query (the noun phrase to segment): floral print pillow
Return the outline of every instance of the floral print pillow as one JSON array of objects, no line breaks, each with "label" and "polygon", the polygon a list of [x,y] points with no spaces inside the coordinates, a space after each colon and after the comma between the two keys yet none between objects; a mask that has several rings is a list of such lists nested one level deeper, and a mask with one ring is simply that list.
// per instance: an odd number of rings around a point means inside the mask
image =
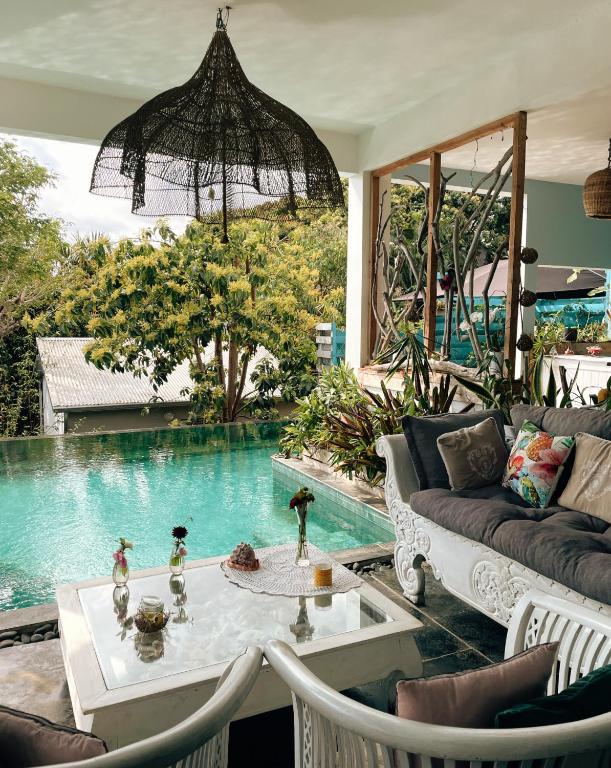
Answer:
[{"label": "floral print pillow", "polygon": [[556,488],[565,463],[575,443],[575,438],[570,436],[555,436],[540,430],[536,425],[528,421],[524,421],[511,451],[503,477],[503,485],[516,493],[533,507],[544,508],[548,506]]}]

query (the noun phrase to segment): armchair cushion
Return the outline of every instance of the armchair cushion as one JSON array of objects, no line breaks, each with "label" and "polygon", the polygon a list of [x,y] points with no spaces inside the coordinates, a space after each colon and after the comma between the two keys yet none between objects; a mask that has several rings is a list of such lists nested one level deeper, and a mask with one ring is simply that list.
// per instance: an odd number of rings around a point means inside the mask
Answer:
[{"label": "armchair cushion", "polygon": [[41,717],[0,706],[0,766],[14,768],[28,768],[32,766],[44,766],[78,761],[105,754],[107,749],[104,741],[89,733],[53,723]]},{"label": "armchair cushion", "polygon": [[558,408],[542,406],[535,406],[519,404],[511,407],[511,416],[513,424],[518,427],[526,420],[533,422],[538,428],[554,435],[574,435],[580,431],[607,440],[611,440],[611,413],[603,411],[598,408]]},{"label": "armchair cushion", "polygon": [[471,411],[467,413],[450,413],[424,417],[406,416],[402,418],[402,424],[419,484],[419,489],[424,490],[430,488],[441,488],[450,489],[450,484],[448,474],[437,445],[437,439],[446,433],[477,425],[491,417],[495,419],[500,435],[504,438],[504,423],[502,413],[497,410],[486,410],[484,411]]},{"label": "armchair cushion", "polygon": [[495,728],[513,728],[534,727],[561,724],[597,716],[611,711],[611,698],[609,694],[611,687],[611,664],[593,671],[555,695],[540,697],[525,703],[503,710],[496,715]]},{"label": "armchair cushion", "polygon": [[559,644],[555,642],[535,646],[507,660],[477,670],[416,680],[404,680],[397,684],[397,715],[406,719],[438,725],[471,728],[486,728],[492,726],[498,709],[513,706],[532,695],[540,697],[544,692],[554,664]]}]

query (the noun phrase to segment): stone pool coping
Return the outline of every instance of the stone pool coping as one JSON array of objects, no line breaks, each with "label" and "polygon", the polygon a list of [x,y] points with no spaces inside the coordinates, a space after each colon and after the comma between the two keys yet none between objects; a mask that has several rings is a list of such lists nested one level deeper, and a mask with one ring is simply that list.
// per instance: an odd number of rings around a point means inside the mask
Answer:
[{"label": "stone pool coping", "polygon": [[274,455],[272,459],[273,469],[278,471],[285,476],[306,477],[314,486],[318,484],[325,487],[325,491],[339,503],[357,505],[356,512],[387,529],[389,534],[388,542],[394,543],[394,528],[384,499],[380,490],[371,488],[364,482],[357,480],[351,480],[330,468],[326,463],[310,458],[285,457],[281,455]]}]

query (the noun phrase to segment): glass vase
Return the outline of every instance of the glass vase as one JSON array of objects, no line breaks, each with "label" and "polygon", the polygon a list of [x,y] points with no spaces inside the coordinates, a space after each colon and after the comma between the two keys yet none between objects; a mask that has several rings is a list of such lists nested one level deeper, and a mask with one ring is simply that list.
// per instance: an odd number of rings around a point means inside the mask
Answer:
[{"label": "glass vase", "polygon": [[175,575],[179,575],[183,573],[185,557],[178,552],[182,548],[182,544],[175,543],[172,548],[172,550],[169,561],[169,568],[171,573]]},{"label": "glass vase", "polygon": [[298,537],[295,562],[297,566],[304,567],[309,566],[310,562],[309,557],[307,539],[307,506],[297,509],[298,518],[299,520]]},{"label": "glass vase", "polygon": [[129,579],[129,567],[127,564],[124,568],[119,562],[115,562],[113,569],[112,575],[113,581],[116,586],[120,587],[126,585]]}]

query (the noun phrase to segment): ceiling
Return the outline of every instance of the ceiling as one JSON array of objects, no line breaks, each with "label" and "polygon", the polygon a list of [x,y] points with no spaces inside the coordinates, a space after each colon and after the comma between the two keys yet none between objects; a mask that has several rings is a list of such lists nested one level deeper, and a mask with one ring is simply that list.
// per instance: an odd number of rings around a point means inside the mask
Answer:
[{"label": "ceiling", "polygon": [[[605,163],[605,142],[611,132],[611,54],[607,36],[611,23],[611,1],[591,0],[580,6],[569,0],[522,0],[492,5],[484,0],[332,0],[235,0],[228,31],[247,76],[262,89],[299,112],[317,128],[344,131],[361,136],[367,163],[405,146],[405,154],[426,145],[424,136],[436,132],[451,135],[481,122],[471,102],[477,98],[483,111],[488,107],[495,118],[519,108],[529,110],[529,171],[537,178],[580,183],[586,174]],[[203,56],[213,31],[217,3],[207,0],[0,0],[0,78],[141,100],[189,78]],[[430,119],[438,103],[452,103],[458,98],[464,104],[454,130],[452,114],[439,125]],[[505,78],[516,85],[512,93],[497,93]],[[390,125],[398,140],[390,143],[381,127]],[[604,36],[607,47],[597,46],[598,35]],[[466,159],[456,158],[464,167],[471,167]],[[497,89],[483,83],[499,83]]]},{"label": "ceiling", "polygon": [[[611,132],[611,87],[595,92],[565,103],[528,112],[526,174],[529,179],[576,184],[581,185],[590,173],[606,166]],[[512,139],[512,131],[508,130],[471,143],[443,155],[442,162],[445,167],[470,170],[489,171],[502,156]]]}]

